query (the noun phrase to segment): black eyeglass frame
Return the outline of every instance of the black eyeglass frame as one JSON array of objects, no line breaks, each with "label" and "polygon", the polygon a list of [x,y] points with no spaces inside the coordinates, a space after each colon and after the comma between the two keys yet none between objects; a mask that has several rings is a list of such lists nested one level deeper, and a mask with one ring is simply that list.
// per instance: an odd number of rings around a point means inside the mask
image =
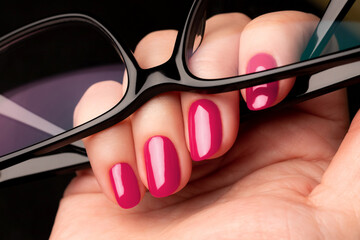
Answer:
[{"label": "black eyeglass frame", "polygon": [[[178,34],[172,55],[168,61],[163,64],[150,69],[142,69],[137,63],[132,53],[120,39],[116,39],[102,24],[87,15],[79,14],[64,14],[44,19],[21,28],[5,36],[0,39],[0,52],[5,50],[9,46],[31,35],[62,23],[71,22],[85,22],[99,30],[110,40],[114,47],[125,63],[129,79],[126,92],[121,101],[111,110],[92,120],[65,132],[39,143],[0,157],[0,171],[33,158],[64,152],[73,152],[86,155],[85,150],[69,144],[105,129],[127,118],[152,97],[165,92],[178,91],[192,91],[204,93],[215,93],[226,92],[250,87],[296,76],[298,82],[309,82],[312,76],[336,68],[348,67],[360,60],[360,47],[355,48],[320,57],[311,58],[324,47],[336,28],[336,24],[343,18],[350,8],[354,1],[334,0],[330,1],[326,11],[307,47],[307,52],[311,52],[305,57],[311,59],[265,71],[234,77],[212,80],[199,78],[193,75],[186,66],[185,52],[187,51],[186,44],[192,36],[187,35],[189,29],[195,21],[199,21],[199,14],[207,0],[195,0],[188,16],[185,22],[185,26]],[[267,110],[269,111],[306,100],[353,84],[360,75],[357,68],[353,68],[353,73],[335,82],[325,82],[316,89],[306,89],[301,92],[289,97],[284,101],[276,106]],[[90,165],[85,163],[55,169],[49,172],[78,169]]]}]

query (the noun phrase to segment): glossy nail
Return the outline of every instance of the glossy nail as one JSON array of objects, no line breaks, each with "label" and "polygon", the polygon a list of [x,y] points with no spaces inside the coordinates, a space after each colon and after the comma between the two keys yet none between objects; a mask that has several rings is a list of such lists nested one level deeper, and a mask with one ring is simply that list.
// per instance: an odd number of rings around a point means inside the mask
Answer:
[{"label": "glossy nail", "polygon": [[[260,85],[252,87],[246,89],[246,97],[247,105],[250,110],[260,110],[265,109],[271,106],[275,101],[278,95],[279,85],[278,81]],[[246,73],[250,73],[262,71],[273,68],[277,67],[276,61],[271,55],[264,53],[259,53],[250,59],[248,63]]]},{"label": "glossy nail", "polygon": [[111,182],[116,199],[120,207],[127,209],[127,208],[131,208],[137,205],[140,201],[140,196],[141,198],[138,182],[133,170],[132,169],[129,164],[125,163],[118,163],[111,168],[109,173],[110,175]]},{"label": "glossy nail", "polygon": [[200,99],[202,100],[198,100],[192,104],[189,110],[188,121],[189,139],[191,156],[194,161],[200,161],[206,159],[210,157],[217,152],[220,147],[222,140],[222,126],[220,112],[216,104],[209,100],[205,99]]},{"label": "glossy nail", "polygon": [[149,190],[152,195],[156,197],[165,197],[170,195],[176,191],[180,184],[180,169],[178,156],[175,148],[173,144],[168,137],[160,136],[154,136],[149,139],[145,144],[144,148],[146,169],[147,171],[147,177]]}]

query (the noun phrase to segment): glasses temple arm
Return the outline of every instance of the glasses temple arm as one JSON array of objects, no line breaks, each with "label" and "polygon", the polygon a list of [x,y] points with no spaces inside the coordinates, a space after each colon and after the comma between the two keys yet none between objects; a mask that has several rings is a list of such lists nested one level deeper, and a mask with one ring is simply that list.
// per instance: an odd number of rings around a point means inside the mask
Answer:
[{"label": "glasses temple arm", "polygon": [[20,164],[15,165],[6,169],[0,171],[0,188],[27,182],[37,179],[41,179],[45,177],[49,177],[53,176],[73,173],[78,170],[83,169],[89,168],[90,164],[87,158],[78,154],[64,153],[44,156],[38,158],[34,158]]},{"label": "glasses temple arm", "polygon": [[308,60],[308,59],[320,56],[326,46],[333,35],[337,27],[346,15],[352,6],[355,0],[331,0],[328,5],[326,10],[323,16],[313,34],[306,48],[301,57],[301,60]]}]

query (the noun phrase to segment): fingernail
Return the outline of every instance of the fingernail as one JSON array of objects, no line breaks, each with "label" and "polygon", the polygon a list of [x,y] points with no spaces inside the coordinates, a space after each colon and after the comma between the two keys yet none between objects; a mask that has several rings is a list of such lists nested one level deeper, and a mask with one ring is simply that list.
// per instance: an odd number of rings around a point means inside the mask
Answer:
[{"label": "fingernail", "polygon": [[180,169],[178,156],[175,148],[172,142],[167,137],[161,136],[154,136],[149,139],[145,144],[144,149],[147,174],[148,185],[150,193],[155,197],[165,197],[170,195],[176,191],[180,184]]},{"label": "fingernail", "polygon": [[190,106],[188,120],[189,139],[191,156],[194,161],[200,161],[206,159],[210,157],[217,152],[220,147],[222,139],[222,126],[220,112],[216,104],[209,100],[205,99],[201,99],[196,101]]},{"label": "fingernail", "polygon": [[136,206],[140,201],[140,192],[137,179],[132,169],[129,164],[125,163],[118,163],[113,166],[110,170],[110,176],[111,182],[116,199],[120,207],[127,209]]},{"label": "fingernail", "polygon": [[[265,109],[271,106],[275,101],[277,97],[278,93],[279,85],[278,81],[260,85],[252,87],[246,89],[246,97],[247,105],[250,110],[260,110]],[[264,53],[260,53],[251,58],[248,63],[246,72],[249,73],[258,72],[277,67],[276,61],[271,55]]]}]

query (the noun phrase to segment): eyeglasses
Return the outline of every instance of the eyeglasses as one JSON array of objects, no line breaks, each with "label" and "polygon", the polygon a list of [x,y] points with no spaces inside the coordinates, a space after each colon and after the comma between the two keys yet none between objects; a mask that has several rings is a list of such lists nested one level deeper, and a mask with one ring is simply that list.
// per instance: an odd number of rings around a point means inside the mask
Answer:
[{"label": "eyeglasses", "polygon": [[[88,159],[75,161],[63,158],[59,161],[49,160],[47,156],[76,153],[86,157],[86,152],[79,140],[109,127],[127,118],[147,101],[153,97],[164,92],[177,91],[192,91],[204,93],[218,93],[246,88],[292,77],[297,77],[296,84],[286,99],[279,104],[264,111],[269,112],[348,86],[358,82],[360,62],[359,27],[355,21],[342,21],[351,11],[355,1],[334,0],[330,1],[301,57],[300,61],[268,70],[247,74],[208,79],[198,76],[191,66],[191,60],[201,48],[206,38],[207,22],[212,16],[230,11],[226,8],[227,1],[195,0],[183,28],[178,34],[172,55],[168,61],[161,65],[150,69],[140,68],[132,53],[120,39],[116,39],[103,25],[91,17],[80,14],[65,14],[44,19],[21,28],[5,36],[0,39],[0,82],[0,124],[1,128],[0,141],[0,181],[2,185],[12,183],[23,177],[38,176],[89,167]],[[73,127],[72,118],[75,106],[86,90],[95,84],[107,80],[115,81],[126,85],[124,93],[119,93],[119,103],[78,127]],[[329,52],[328,47],[334,35],[338,41],[339,49]],[[251,118],[260,113],[248,112],[242,114],[242,119]],[[244,11],[253,11],[242,3],[240,7]]]}]

